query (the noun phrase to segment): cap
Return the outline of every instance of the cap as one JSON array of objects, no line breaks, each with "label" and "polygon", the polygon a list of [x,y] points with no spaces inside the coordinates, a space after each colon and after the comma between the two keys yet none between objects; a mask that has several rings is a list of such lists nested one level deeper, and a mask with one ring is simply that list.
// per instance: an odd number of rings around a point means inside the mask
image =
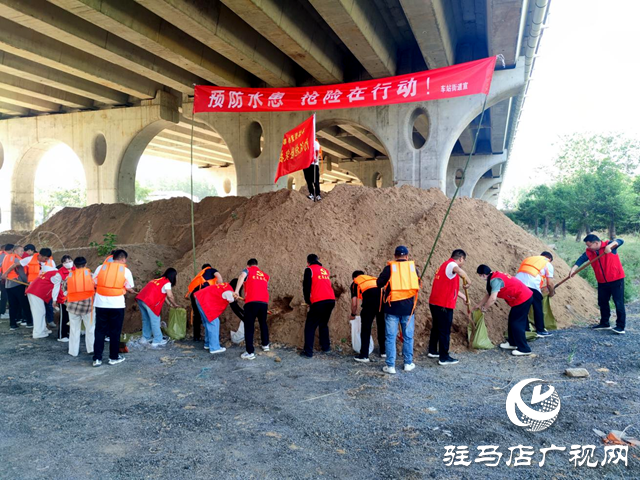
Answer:
[{"label": "cap", "polygon": [[397,246],[395,250],[395,255],[397,256],[401,256],[408,255],[409,253],[408,248],[404,246],[400,245],[402,246]]}]

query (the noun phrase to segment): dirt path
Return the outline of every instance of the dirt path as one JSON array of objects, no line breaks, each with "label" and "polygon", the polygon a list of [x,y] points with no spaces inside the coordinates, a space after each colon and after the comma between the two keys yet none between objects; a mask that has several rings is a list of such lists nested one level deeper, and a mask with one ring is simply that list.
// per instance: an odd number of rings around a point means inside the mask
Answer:
[{"label": "dirt path", "polygon": [[[640,437],[640,331],[637,305],[625,337],[578,327],[558,332],[531,345],[537,357],[516,359],[499,350],[459,354],[460,364],[445,368],[421,355],[413,372],[389,377],[380,373],[381,360],[365,366],[337,353],[302,359],[291,349],[278,348],[250,362],[240,360],[241,349],[235,346],[214,359],[202,349],[202,343],[179,342],[164,349],[132,351],[122,365],[92,368],[86,354],[74,359],[65,353],[66,346],[50,339],[34,341],[23,330],[8,332],[8,321],[0,322],[0,402],[3,411],[0,426],[1,478],[169,478],[527,478],[640,478],[639,448],[629,452],[629,466],[574,467],[568,456],[572,444],[597,445],[596,457],[602,460],[603,450],[592,428],[608,431],[633,425],[627,432]],[[556,423],[541,433],[528,433],[510,423],[505,412],[506,394],[517,381],[535,376],[555,385],[563,405]],[[446,467],[443,462],[446,445],[469,445],[472,461],[477,455],[477,445],[499,445],[504,458],[495,469],[474,462],[470,467]],[[534,466],[507,467],[508,447],[521,444],[535,447]],[[538,466],[540,448],[553,444],[568,448],[549,457],[544,467]],[[569,366],[585,367],[592,375],[587,379],[568,379],[561,373]]]}]

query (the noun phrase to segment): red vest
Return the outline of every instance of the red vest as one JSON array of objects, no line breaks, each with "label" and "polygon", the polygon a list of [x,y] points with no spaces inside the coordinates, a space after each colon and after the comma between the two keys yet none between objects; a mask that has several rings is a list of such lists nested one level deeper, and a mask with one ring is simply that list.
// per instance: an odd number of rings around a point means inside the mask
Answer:
[{"label": "red vest", "polygon": [[194,297],[200,306],[208,322],[211,322],[218,318],[230,303],[221,296],[226,291],[234,292],[234,289],[227,283],[222,283],[209,286],[194,293]]},{"label": "red vest", "polygon": [[447,267],[451,262],[455,263],[453,259],[449,259],[442,264],[435,275],[429,300],[429,304],[455,310],[459,289],[459,282],[460,280],[457,274],[453,274],[455,275],[453,279],[449,279],[446,274]]},{"label": "red vest", "polygon": [[314,264],[307,267],[311,269],[312,275],[312,280],[310,298],[311,304],[326,300],[335,300],[335,294],[333,290],[330,278],[330,273],[326,268],[316,264]]},{"label": "red vest", "polygon": [[269,298],[268,284],[270,276],[263,272],[256,266],[248,267],[248,274],[244,282],[245,292],[245,303],[258,302],[269,303]]},{"label": "red vest", "polygon": [[75,265],[71,270],[68,270],[67,268],[63,266],[58,269],[58,274],[59,272],[61,276],[63,281],[67,279],[71,271],[75,271],[76,269]]},{"label": "red vest", "polygon": [[[611,253],[605,255],[591,265],[594,271],[596,279],[598,283],[606,283],[615,281],[624,278],[625,274],[618,255]],[[590,249],[586,249],[586,254],[589,260],[593,260],[599,255],[603,253],[605,248],[609,241],[601,241],[601,247],[597,252]]]},{"label": "red vest", "polygon": [[533,294],[531,290],[527,287],[520,280],[503,273],[497,271],[492,273],[491,279],[497,278],[502,280],[504,283],[504,287],[498,291],[498,298],[504,299],[511,308],[522,304],[531,298]]},{"label": "red vest", "polygon": [[145,303],[152,311],[156,315],[160,315],[162,308],[168,294],[162,292],[162,288],[168,283],[170,283],[170,280],[162,276],[161,278],[150,281],[139,293],[136,297],[136,299]]},{"label": "red vest", "polygon": [[[37,278],[33,280],[24,293],[33,295],[41,299],[47,304],[52,298],[52,294],[54,285],[50,279],[59,272],[54,270],[45,273],[41,273]],[[56,302],[60,303],[64,303],[64,296],[61,288],[60,290]]]}]

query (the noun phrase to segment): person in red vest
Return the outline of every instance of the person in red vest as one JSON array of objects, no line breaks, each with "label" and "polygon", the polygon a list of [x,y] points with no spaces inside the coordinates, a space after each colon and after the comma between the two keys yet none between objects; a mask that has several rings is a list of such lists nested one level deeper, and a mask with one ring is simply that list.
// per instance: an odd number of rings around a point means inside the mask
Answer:
[{"label": "person in red vest", "polygon": [[204,348],[209,350],[210,354],[216,354],[225,352],[227,348],[221,347],[219,340],[220,321],[219,316],[223,313],[227,306],[235,301],[233,288],[229,283],[212,284],[206,288],[198,290],[194,295],[198,307],[205,326],[205,343]]},{"label": "person in red vest", "polygon": [[[32,244],[25,245],[25,252],[21,264],[24,266],[27,273],[28,283],[31,283],[39,274],[42,267],[47,266],[53,268],[57,268],[54,260],[53,259],[51,249],[42,247],[36,256],[36,247]],[[45,304],[46,314],[46,322],[49,328],[56,328],[54,317],[53,300]]]},{"label": "person in red vest", "polygon": [[261,349],[266,352],[270,350],[269,336],[267,320],[269,297],[269,291],[268,287],[270,276],[259,269],[257,259],[253,258],[248,260],[247,264],[247,268],[243,270],[238,278],[234,294],[234,298],[239,298],[241,289],[244,285],[245,290],[244,305],[244,323],[246,352],[241,355],[241,358],[249,360],[255,359],[254,340],[255,321],[257,317],[260,326],[261,340]]},{"label": "person in red vest", "polygon": [[335,306],[335,295],[330,278],[330,272],[320,263],[317,254],[308,254],[307,259],[307,267],[304,272],[303,283],[303,291],[304,299],[309,308],[305,324],[304,337],[304,346],[301,356],[312,359],[316,330],[319,329],[319,338],[322,351],[326,353],[331,350],[328,324],[332,312]]},{"label": "person in red vest", "polygon": [[432,323],[428,351],[428,358],[439,358],[439,365],[453,365],[459,361],[449,356],[450,335],[453,318],[453,314],[458,298],[466,299],[464,293],[460,291],[460,276],[469,284],[469,278],[465,271],[461,268],[466,259],[466,254],[462,249],[457,249],[452,252],[451,257],[440,266],[434,277],[429,302],[429,306],[432,318]]},{"label": "person in red vest", "polygon": [[600,322],[592,327],[595,330],[610,330],[610,317],[611,313],[609,302],[612,297],[616,310],[616,326],[611,330],[617,334],[625,334],[626,318],[626,313],[624,301],[624,288],[625,274],[617,250],[624,242],[621,238],[614,241],[601,241],[599,237],[593,234],[589,234],[584,239],[587,248],[572,268],[569,275],[573,277],[576,271],[581,265],[603,254],[602,258],[591,264],[598,284],[598,303],[601,315]]},{"label": "person in red vest", "polygon": [[384,314],[382,310],[381,289],[377,286],[377,277],[367,275],[362,271],[354,271],[352,274],[353,281],[350,287],[351,297],[351,319],[354,320],[357,314],[358,303],[361,303],[361,345],[359,355],[353,359],[358,362],[365,363],[370,362],[369,353],[372,327],[374,319],[376,320],[377,332],[380,356],[386,359],[385,348],[385,321]]},{"label": "person in red vest", "polygon": [[167,344],[167,340],[163,338],[161,327],[161,311],[165,301],[173,308],[179,308],[179,306],[175,301],[172,291],[176,284],[177,272],[175,268],[168,268],[160,278],[150,281],[140,292],[136,297],[142,317],[142,337],[140,341],[143,344],[149,343],[153,333],[152,347],[159,347]]},{"label": "person in red vest", "polygon": [[201,270],[191,281],[188,286],[185,298],[191,299],[190,300],[192,308],[193,330],[193,341],[201,341],[201,333],[202,321],[199,310],[196,304],[194,296],[195,292],[210,285],[217,283],[223,283],[223,278],[219,272],[209,264],[202,265]]},{"label": "person in red vest", "polygon": [[65,304],[69,317],[69,343],[68,354],[77,357],[79,353],[81,330],[83,323],[85,330],[85,346],[88,354],[93,354],[95,335],[95,322],[93,318],[93,299],[95,292],[95,286],[91,272],[86,266],[87,262],[84,257],[78,257],[74,259],[74,267],[66,279],[66,300]]},{"label": "person in red vest", "polygon": [[18,245],[11,245],[10,253],[4,255],[2,265],[2,275],[0,278],[5,281],[5,287],[7,294],[9,304],[10,322],[10,330],[17,330],[20,324],[29,328],[33,328],[33,323],[28,300],[25,294],[25,287],[27,284],[27,275],[25,269],[20,263],[24,250],[22,246]]},{"label": "person in red vest", "polygon": [[45,305],[54,299],[59,303],[64,303],[64,296],[61,290],[62,277],[56,268],[45,266],[41,268],[39,276],[32,280],[25,292],[27,296],[33,318],[33,330],[32,335],[34,339],[45,338],[52,332],[46,328],[46,310]]},{"label": "person in red vest", "polygon": [[533,299],[533,293],[521,281],[507,274],[498,271],[494,272],[486,265],[479,265],[476,273],[487,282],[487,293],[480,303],[475,307],[485,312],[496,302],[497,298],[504,299],[511,308],[508,318],[508,341],[499,345],[502,349],[512,350],[512,355],[517,356],[531,355],[531,350],[526,339],[526,330],[528,322],[528,315]]}]

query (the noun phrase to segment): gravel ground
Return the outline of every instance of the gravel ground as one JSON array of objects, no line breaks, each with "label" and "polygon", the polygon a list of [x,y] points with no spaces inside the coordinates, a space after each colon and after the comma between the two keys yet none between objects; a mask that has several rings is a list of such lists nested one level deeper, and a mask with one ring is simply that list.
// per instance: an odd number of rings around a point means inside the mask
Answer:
[{"label": "gravel ground", "polygon": [[[234,346],[215,358],[202,349],[202,343],[178,342],[164,348],[131,351],[122,365],[91,368],[88,354],[74,358],[65,354],[67,346],[52,339],[32,340],[25,329],[9,333],[7,320],[0,323],[0,461],[0,478],[95,479],[144,478],[524,478],[640,478],[640,448],[629,449],[629,465],[575,466],[568,460],[571,444],[596,445],[596,458],[603,459],[602,445],[591,429],[620,430],[632,424],[626,432],[640,438],[640,345],[639,309],[633,304],[626,336],[618,336],[609,331],[594,332],[579,326],[532,343],[535,358],[515,358],[499,350],[459,354],[460,364],[443,368],[421,354],[414,371],[390,376],[381,373],[382,360],[362,365],[339,353],[320,354],[311,359],[300,358],[293,349],[277,348],[251,362],[239,359],[242,349]],[[557,388],[563,406],[556,422],[544,432],[530,433],[510,423],[504,410],[507,393],[516,382],[531,377],[543,379]],[[443,461],[446,445],[468,445],[474,460],[477,445],[499,445],[504,458],[494,469],[479,463],[447,467]],[[533,466],[506,466],[510,446],[531,445],[535,450]],[[562,374],[568,366],[585,368],[592,374],[586,379],[569,379]],[[566,452],[552,452],[543,467],[538,466],[540,447],[567,446]]]}]

